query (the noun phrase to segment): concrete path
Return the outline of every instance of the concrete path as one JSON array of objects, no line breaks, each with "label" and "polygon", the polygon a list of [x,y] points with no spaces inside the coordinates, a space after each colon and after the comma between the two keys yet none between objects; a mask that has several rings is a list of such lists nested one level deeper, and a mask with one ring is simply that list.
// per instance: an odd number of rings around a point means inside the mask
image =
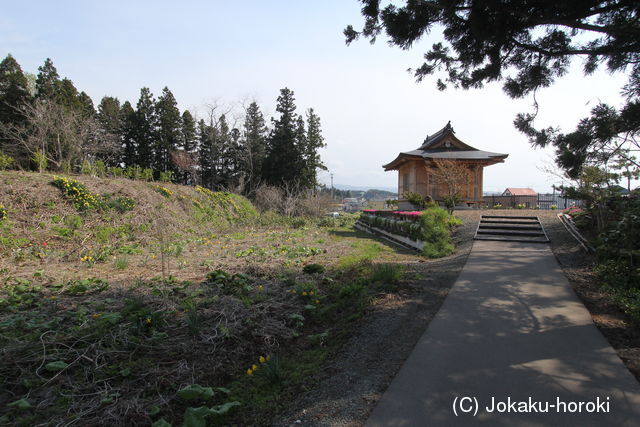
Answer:
[{"label": "concrete path", "polygon": [[440,426],[474,425],[509,426],[517,425],[536,426],[563,425],[640,426],[640,386],[593,323],[588,312],[570,287],[548,245],[502,242],[476,241],[466,264],[443,305],[367,421],[367,426]]}]

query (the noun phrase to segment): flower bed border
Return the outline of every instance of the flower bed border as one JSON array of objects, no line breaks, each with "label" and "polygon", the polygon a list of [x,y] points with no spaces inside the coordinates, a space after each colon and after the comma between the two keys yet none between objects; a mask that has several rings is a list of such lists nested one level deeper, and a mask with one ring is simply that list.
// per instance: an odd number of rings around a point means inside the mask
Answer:
[{"label": "flower bed border", "polygon": [[357,229],[378,236],[392,243],[408,249],[421,252],[423,250],[424,242],[419,240],[412,240],[407,237],[395,234],[379,228],[370,226],[358,220],[353,226]]}]

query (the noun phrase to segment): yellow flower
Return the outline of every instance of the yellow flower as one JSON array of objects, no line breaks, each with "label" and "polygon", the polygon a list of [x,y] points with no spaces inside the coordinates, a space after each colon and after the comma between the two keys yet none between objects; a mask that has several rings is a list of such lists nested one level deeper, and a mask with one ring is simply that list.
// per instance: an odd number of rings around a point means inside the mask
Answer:
[{"label": "yellow flower", "polygon": [[97,314],[93,314],[92,317],[92,318],[96,319],[102,316],[101,315],[100,313],[95,313]]},{"label": "yellow flower", "polygon": [[151,318],[147,317],[149,318],[145,318],[147,319],[145,320],[147,324],[151,324],[152,322]]},{"label": "yellow flower", "polygon": [[266,360],[264,356],[260,356],[259,359],[259,361],[261,364],[266,362]]},{"label": "yellow flower", "polygon": [[321,302],[319,300],[315,300],[315,303],[318,304]]},{"label": "yellow flower", "polygon": [[251,368],[253,371],[256,371],[258,368],[254,363]]},{"label": "yellow flower", "polygon": [[246,371],[247,375],[251,376],[253,375],[253,371],[251,368]]},{"label": "yellow flower", "polygon": [[307,296],[307,292],[305,291],[303,291],[302,294],[303,296]]},{"label": "yellow flower", "polygon": [[310,291],[309,294],[309,295],[313,296],[314,295],[314,291]]}]

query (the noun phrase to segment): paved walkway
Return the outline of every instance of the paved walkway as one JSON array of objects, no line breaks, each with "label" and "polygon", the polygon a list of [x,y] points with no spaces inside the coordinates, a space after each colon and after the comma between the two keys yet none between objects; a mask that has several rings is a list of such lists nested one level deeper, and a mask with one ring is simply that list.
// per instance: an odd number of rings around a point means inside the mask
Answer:
[{"label": "paved walkway", "polygon": [[[607,426],[640,425],[640,386],[593,323],[588,312],[570,287],[548,245],[482,241],[476,241],[468,260],[450,294],[368,420],[367,426],[489,425],[493,426],[520,425]],[[494,403],[506,402],[495,406],[503,412],[491,411]],[[581,401],[583,412],[576,412]],[[454,414],[454,399],[458,416]],[[525,409],[531,412],[514,412]]]}]

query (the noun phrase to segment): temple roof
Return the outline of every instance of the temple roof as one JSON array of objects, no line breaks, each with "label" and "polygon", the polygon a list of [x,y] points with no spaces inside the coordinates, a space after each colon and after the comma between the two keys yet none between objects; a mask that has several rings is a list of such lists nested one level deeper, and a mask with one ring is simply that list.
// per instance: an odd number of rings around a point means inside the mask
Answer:
[{"label": "temple roof", "polygon": [[487,165],[502,162],[509,154],[491,152],[479,150],[463,142],[456,137],[456,135],[449,121],[444,127],[433,134],[426,137],[422,145],[417,149],[406,152],[402,152],[391,162],[382,166],[386,170],[394,170],[407,160],[412,159],[453,159],[481,161]]}]

